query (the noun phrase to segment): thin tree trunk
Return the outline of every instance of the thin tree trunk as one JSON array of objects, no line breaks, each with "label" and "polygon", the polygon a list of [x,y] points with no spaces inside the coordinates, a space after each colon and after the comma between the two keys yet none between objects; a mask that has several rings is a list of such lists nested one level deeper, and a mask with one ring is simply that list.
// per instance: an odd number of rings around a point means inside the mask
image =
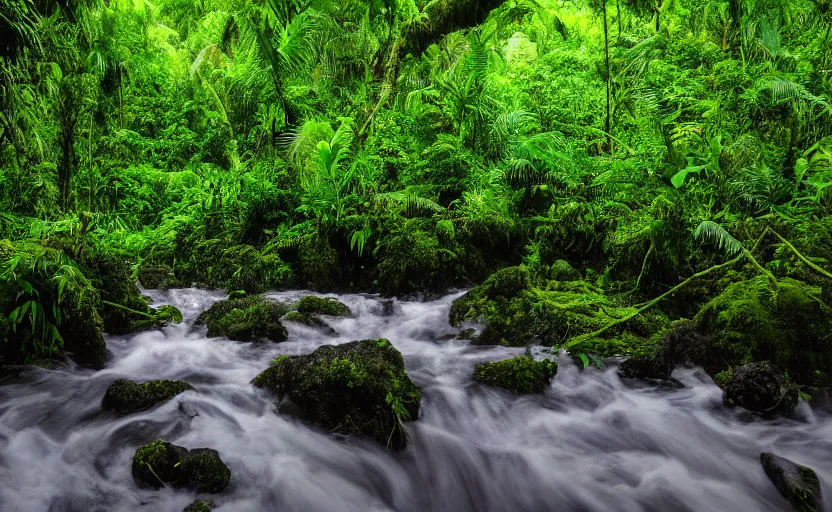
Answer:
[{"label": "thin tree trunk", "polygon": [[617,17],[618,31],[618,36],[619,40],[621,38],[622,30],[621,8],[620,4],[620,0],[616,0]]},{"label": "thin tree trunk", "polygon": [[609,52],[609,30],[606,3],[603,7],[603,24],[604,32],[605,54],[606,82],[606,97],[605,120],[604,130],[607,135],[607,150],[610,151],[612,142],[610,136],[610,120],[611,98],[611,76]]}]

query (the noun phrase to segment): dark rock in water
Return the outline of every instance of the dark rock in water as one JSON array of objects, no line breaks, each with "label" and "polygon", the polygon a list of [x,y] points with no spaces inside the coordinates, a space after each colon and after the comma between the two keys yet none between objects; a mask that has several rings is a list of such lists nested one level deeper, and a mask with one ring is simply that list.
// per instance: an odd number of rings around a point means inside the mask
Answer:
[{"label": "dark rock in water", "polygon": [[177,485],[196,490],[197,492],[214,493],[222,492],[229,484],[231,472],[223,462],[216,450],[205,448],[198,448],[189,451],[182,461],[181,468],[181,478]]},{"label": "dark rock in water", "polygon": [[130,414],[148,409],[160,403],[164,402],[185,391],[193,389],[187,382],[168,380],[152,381],[140,384],[124,379],[119,379],[109,386],[102,401],[102,408],[106,410],[112,410],[119,414]]},{"label": "dark rock in water", "polygon": [[313,315],[317,314],[337,317],[347,317],[352,316],[352,311],[345,305],[336,299],[313,296],[305,296],[295,303],[294,307],[300,314]]},{"label": "dark rock in water", "polygon": [[290,322],[297,323],[311,327],[328,327],[328,325],[322,320],[312,315],[298,312],[296,311],[291,311],[284,316],[282,320],[286,322]]},{"label": "dark rock in water", "polygon": [[322,346],[311,354],[298,356],[282,356],[272,362],[272,366],[256,377],[253,382],[256,386],[266,388],[277,394],[279,404],[287,399],[295,406],[299,416],[327,430],[341,434],[367,437],[395,450],[405,448],[407,436],[401,425],[402,421],[418,418],[421,393],[406,374],[402,356],[386,339],[357,341],[335,346]]},{"label": "dark rock in water", "polygon": [[620,364],[618,374],[624,378],[652,379],[669,380],[675,366],[703,366],[708,373],[716,371],[721,366],[714,358],[711,349],[711,338],[701,333],[691,321],[681,321],[673,324],[671,328],[662,336],[656,349],[650,353],[634,355]]},{"label": "dark rock in water", "polygon": [[220,458],[216,450],[201,448],[190,450],[172,444],[166,441],[159,440],[137,449],[132,462],[132,474],[138,486],[144,488],[160,488],[167,484],[194,490],[198,492],[217,493],[223,491],[230,481],[230,471]]},{"label": "dark rock in water", "polygon": [[822,502],[821,490],[816,473],[810,468],[795,463],[789,460],[770,453],[762,453],[759,458],[766,474],[781,494],[792,506],[795,512],[815,512],[823,509]]},{"label": "dark rock in water", "polygon": [[482,363],[476,365],[473,375],[473,381],[486,385],[499,387],[518,394],[542,393],[557,372],[558,366],[556,362],[549,359],[537,361],[525,355],[502,361]]},{"label": "dark rock in water", "polygon": [[798,389],[794,386],[784,386],[783,372],[766,362],[748,364],[735,369],[723,392],[723,402],[728,406],[736,406],[760,413],[779,413],[789,415],[794,414],[794,409],[798,401]]},{"label": "dark rock in water", "polygon": [[178,410],[184,414],[190,419],[192,419],[200,415],[199,413],[193,405],[188,401],[182,400],[178,406]]},{"label": "dark rock in water", "polygon": [[393,316],[400,309],[397,304],[395,300],[383,300],[379,301],[378,314],[384,317]]},{"label": "dark rock in water", "polygon": [[456,339],[461,340],[473,340],[476,336],[476,330],[472,328],[467,328],[460,331],[456,338]]},{"label": "dark rock in water", "polygon": [[201,500],[196,500],[182,511],[185,512],[211,512],[212,508],[211,504],[205,501]]},{"label": "dark rock in water", "polygon": [[216,302],[207,310],[201,313],[197,319],[194,325],[208,325],[208,337],[216,337],[223,336],[236,341],[253,341],[268,340],[276,342],[281,342],[287,340],[288,332],[280,320],[287,312],[287,307],[280,303],[261,296],[249,296],[244,298],[230,299]]},{"label": "dark rock in water", "polygon": [[662,356],[652,356],[635,356],[623,361],[619,366],[617,372],[619,376],[623,378],[670,380],[673,367],[667,363],[666,359]]}]

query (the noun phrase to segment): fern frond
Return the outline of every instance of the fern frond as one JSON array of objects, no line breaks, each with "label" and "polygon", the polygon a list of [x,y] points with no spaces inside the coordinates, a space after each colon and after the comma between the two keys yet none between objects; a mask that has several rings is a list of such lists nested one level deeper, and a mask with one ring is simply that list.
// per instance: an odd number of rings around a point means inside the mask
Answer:
[{"label": "fern frond", "polygon": [[734,255],[744,250],[744,246],[721,226],[715,222],[706,220],[701,223],[695,231],[694,235],[695,239],[701,242],[707,242],[715,245],[729,256]]}]

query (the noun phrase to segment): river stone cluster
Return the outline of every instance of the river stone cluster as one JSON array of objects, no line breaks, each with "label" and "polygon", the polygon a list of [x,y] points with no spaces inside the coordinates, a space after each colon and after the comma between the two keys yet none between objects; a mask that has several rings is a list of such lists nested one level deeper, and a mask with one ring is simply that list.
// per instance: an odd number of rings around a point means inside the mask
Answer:
[{"label": "river stone cluster", "polygon": [[473,373],[473,380],[481,384],[499,387],[517,394],[530,394],[543,392],[557,373],[558,366],[556,362],[548,359],[537,361],[530,357],[525,355],[502,361],[481,363],[477,364]]},{"label": "river stone cluster", "polygon": [[151,381],[140,384],[124,379],[120,379],[111,384],[106,391],[102,401],[102,409],[111,410],[121,415],[126,415],[145,410],[168,400],[185,391],[193,389],[188,383],[182,381],[168,380],[161,380]]},{"label": "river stone cluster", "polygon": [[224,337],[236,341],[265,341],[281,342],[287,340],[288,332],[280,320],[288,311],[287,307],[279,302],[259,295],[238,298],[223,300],[215,303],[207,310],[201,313],[197,319],[194,325],[207,325],[208,331],[208,337]]},{"label": "river stone cluster", "polygon": [[[355,341],[335,346],[322,346],[310,354],[295,356],[282,356],[273,361],[272,366],[256,377],[253,382],[256,386],[268,389],[276,394],[281,411],[291,412],[327,431],[344,435],[354,435],[372,439],[393,450],[403,449],[407,443],[407,436],[401,422],[418,418],[421,391],[406,374],[402,355],[385,339]],[[286,401],[290,402],[293,407],[286,407]]]},{"label": "river stone cluster", "polygon": [[229,485],[231,472],[220,458],[216,450],[205,448],[199,448],[191,450],[175,445],[163,440],[158,440],[137,449],[132,464],[132,474],[138,486],[142,488],[160,488],[168,484],[181,488],[186,488],[202,493],[220,493]]},{"label": "river stone cluster", "polygon": [[815,512],[823,509],[821,490],[817,475],[812,469],[795,463],[785,458],[769,453],[762,453],[759,458],[766,474],[781,494],[792,506],[795,512]]}]

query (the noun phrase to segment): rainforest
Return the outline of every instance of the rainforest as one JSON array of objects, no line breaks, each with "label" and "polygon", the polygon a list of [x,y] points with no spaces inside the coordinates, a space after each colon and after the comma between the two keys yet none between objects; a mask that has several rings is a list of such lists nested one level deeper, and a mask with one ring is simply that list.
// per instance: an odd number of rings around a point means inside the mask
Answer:
[{"label": "rainforest", "polygon": [[0,511],[369,511],[624,511],[821,510],[832,498],[832,182],[832,0],[3,0],[0,11]]}]

